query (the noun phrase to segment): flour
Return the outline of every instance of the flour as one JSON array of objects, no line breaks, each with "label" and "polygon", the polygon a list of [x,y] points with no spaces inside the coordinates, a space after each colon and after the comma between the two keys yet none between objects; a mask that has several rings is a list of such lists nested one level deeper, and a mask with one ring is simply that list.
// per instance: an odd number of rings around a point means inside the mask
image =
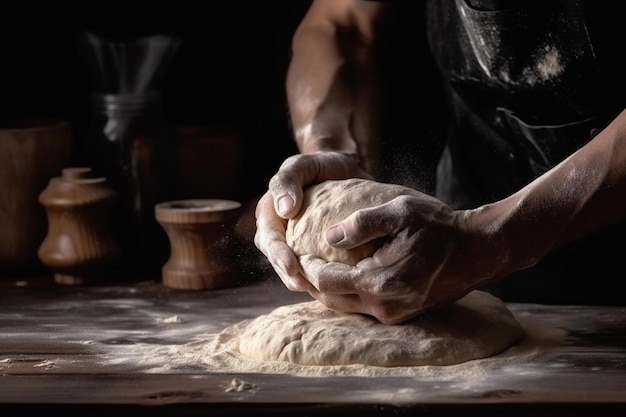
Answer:
[{"label": "flour", "polygon": [[161,319],[163,323],[183,323],[184,321],[184,319],[177,315],[175,315],[173,316]]},{"label": "flour", "polygon": [[233,378],[233,379],[228,387],[226,387],[225,392],[237,392],[253,390],[257,388],[255,384],[247,382],[238,378]]},{"label": "flour", "polygon": [[[181,370],[225,374],[281,374],[306,377],[406,377],[438,380],[451,380],[460,383],[480,384],[486,375],[500,374],[507,369],[517,372],[517,366],[545,352],[547,348],[562,341],[565,332],[519,320],[512,315],[500,300],[475,292],[481,298],[467,308],[453,311],[448,319],[433,326],[435,332],[411,335],[404,331],[393,333],[398,327],[381,325],[383,337],[376,339],[376,343],[366,346],[372,334],[362,334],[359,327],[351,327],[354,323],[340,323],[339,332],[343,338],[337,339],[336,334],[314,346],[299,348],[282,357],[280,352],[288,350],[280,339],[301,341],[297,333],[324,316],[318,314],[307,322],[298,316],[291,320],[289,306],[283,319],[273,322],[279,326],[268,328],[261,318],[279,309],[260,312],[251,311],[247,317],[237,322],[232,321],[221,330],[184,344],[174,345],[155,345],[139,343],[124,347],[108,346],[109,353],[100,357],[108,365],[132,365],[135,371],[151,373],[169,373]],[[343,254],[338,251],[334,253],[323,237],[324,230],[334,222],[358,208],[385,203],[399,195],[410,194],[425,198],[429,198],[415,190],[401,186],[370,182],[360,179],[324,183],[309,194],[303,207],[311,209],[307,220],[290,222],[287,235],[289,244],[302,254],[314,252],[328,260],[339,259],[349,263],[367,254],[371,249],[347,258],[340,258]],[[263,337],[251,343],[251,324]],[[358,349],[349,350],[347,340],[359,340]],[[434,344],[434,348],[412,349],[421,342]],[[317,345],[329,347],[328,356],[321,355]],[[244,386],[236,382],[228,390],[235,391]],[[232,316],[237,311],[225,309],[222,314]],[[384,347],[386,340],[397,347]],[[299,354],[305,351],[313,354],[303,357]],[[325,326],[321,325],[314,331],[323,330]],[[296,339],[290,332],[296,330]],[[393,334],[385,334],[390,329]]]},{"label": "flour", "polygon": [[494,372],[504,373],[508,370],[512,373],[519,373],[518,367],[547,352],[551,348],[561,343],[566,335],[565,331],[530,321],[520,320],[523,331],[523,338],[517,343],[499,354],[487,358],[467,361],[456,365],[442,366],[431,365],[386,367],[358,364],[352,365],[310,366],[280,361],[261,361],[252,359],[238,352],[240,330],[246,321],[228,327],[218,333],[210,334],[198,340],[183,344],[165,346],[141,343],[122,347],[110,346],[111,352],[98,356],[107,367],[118,365],[138,367],[140,372],[151,373],[170,373],[182,370],[212,373],[255,374],[283,374],[302,377],[416,377],[421,379],[446,380],[454,380],[462,383],[481,384],[484,377]]},{"label": "flour", "polygon": [[[180,367],[187,369],[191,367],[216,372],[287,374],[305,376],[384,376],[457,377],[461,374],[479,376],[491,368],[532,356],[536,351],[533,347],[520,351],[520,346],[528,347],[539,340],[519,323],[500,300],[486,293],[475,291],[449,307],[424,317],[421,323],[387,326],[365,316],[344,315],[330,311],[316,301],[278,307],[269,313],[235,323],[203,339],[178,346],[151,347],[146,345],[136,346],[142,350],[139,360],[147,372],[163,372]],[[358,179],[341,181],[328,181],[308,190],[305,196],[304,213],[287,227],[288,242],[299,253],[314,253],[328,260],[354,261],[372,251],[352,253],[348,257],[326,244],[323,235],[324,229],[356,209],[384,203],[402,194],[424,195],[406,187]]]},{"label": "flour", "polygon": [[564,70],[559,51],[553,46],[546,46],[544,49],[544,54],[538,57],[536,66],[537,70],[536,72],[543,82],[556,77],[562,74]]}]

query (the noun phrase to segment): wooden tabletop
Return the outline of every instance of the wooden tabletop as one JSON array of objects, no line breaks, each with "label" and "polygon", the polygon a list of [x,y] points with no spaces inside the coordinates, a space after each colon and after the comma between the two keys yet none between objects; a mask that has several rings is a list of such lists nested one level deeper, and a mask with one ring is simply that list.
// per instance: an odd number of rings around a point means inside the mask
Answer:
[{"label": "wooden tabletop", "polygon": [[[207,369],[197,364],[159,369],[134,362],[140,345],[168,346],[185,344],[219,332],[227,326],[272,310],[275,306],[310,300],[309,295],[289,292],[274,276],[237,287],[219,290],[183,291],[164,287],[159,280],[91,286],[65,286],[54,283],[50,276],[0,279],[0,416],[40,414],[55,412],[85,412],[94,415],[124,412],[128,415],[256,415],[327,415],[331,414],[386,415],[543,415],[626,415],[626,307],[576,306],[554,306],[530,304],[507,304],[515,315],[527,325],[555,331],[562,336],[557,342],[524,361],[504,361],[471,379],[451,378],[454,367],[441,374],[405,374],[398,376],[314,376],[265,372],[237,372],[230,369]],[[168,357],[148,359],[168,365]]]}]

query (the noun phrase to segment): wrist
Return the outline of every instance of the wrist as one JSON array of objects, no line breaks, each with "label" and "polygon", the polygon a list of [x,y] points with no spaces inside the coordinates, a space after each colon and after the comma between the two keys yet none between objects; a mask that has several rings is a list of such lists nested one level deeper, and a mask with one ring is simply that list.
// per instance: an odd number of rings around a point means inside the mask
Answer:
[{"label": "wrist", "polygon": [[519,235],[513,232],[512,222],[515,216],[511,215],[509,206],[502,202],[490,203],[474,209],[464,210],[462,214],[467,232],[470,237],[469,250],[470,256],[474,258],[473,263],[476,269],[474,273],[478,285],[491,284],[512,273],[530,266],[535,263],[534,258],[529,252],[528,248],[520,247],[518,240]]},{"label": "wrist", "polygon": [[311,154],[319,152],[334,152],[351,153],[356,154],[357,150],[354,142],[344,140],[333,136],[313,137],[309,135],[300,135],[296,134],[296,143],[301,154]]},{"label": "wrist", "polygon": [[480,230],[479,234],[483,236],[483,241],[487,243],[484,250],[489,252],[488,256],[493,260],[493,274],[491,280],[495,281],[514,272],[531,267],[537,263],[553,246],[553,228],[543,220],[537,218],[538,214],[532,214],[532,204],[518,195],[514,195],[508,198],[470,210],[468,215],[470,226],[473,230]]}]

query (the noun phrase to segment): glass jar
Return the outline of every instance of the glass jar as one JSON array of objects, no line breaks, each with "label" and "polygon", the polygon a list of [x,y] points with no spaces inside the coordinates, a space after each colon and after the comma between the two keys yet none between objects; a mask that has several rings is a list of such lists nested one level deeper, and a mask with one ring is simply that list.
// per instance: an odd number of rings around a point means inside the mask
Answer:
[{"label": "glass jar", "polygon": [[167,259],[169,247],[167,237],[155,218],[154,211],[157,203],[178,198],[177,187],[180,183],[176,160],[176,150],[175,137],[169,124],[162,114],[160,93],[152,92],[141,94],[93,94],[91,98],[91,116],[84,145],[83,162],[91,167],[95,173],[106,178],[118,193],[119,197],[112,216],[112,228],[125,259],[126,269],[134,275],[156,275]]}]

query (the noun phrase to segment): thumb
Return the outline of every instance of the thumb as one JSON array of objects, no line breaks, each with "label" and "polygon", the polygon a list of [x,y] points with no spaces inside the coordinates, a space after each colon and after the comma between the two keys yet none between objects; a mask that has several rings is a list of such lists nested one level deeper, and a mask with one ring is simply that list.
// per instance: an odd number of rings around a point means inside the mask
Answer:
[{"label": "thumb", "polygon": [[328,229],[325,233],[325,238],[328,244],[339,249],[351,249],[362,245],[378,238],[390,234],[386,229],[385,221],[381,223],[378,219],[380,218],[379,211],[381,206],[358,210],[351,214],[346,218]]}]

